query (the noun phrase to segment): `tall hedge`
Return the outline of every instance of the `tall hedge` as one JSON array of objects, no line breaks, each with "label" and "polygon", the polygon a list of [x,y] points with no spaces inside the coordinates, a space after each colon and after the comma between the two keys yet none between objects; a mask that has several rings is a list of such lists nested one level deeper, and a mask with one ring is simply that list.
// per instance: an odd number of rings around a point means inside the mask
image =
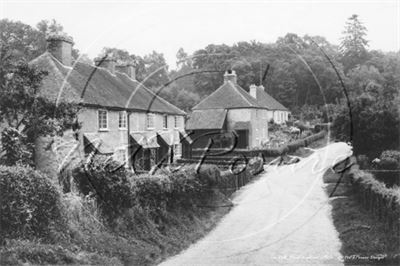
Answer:
[{"label": "tall hedge", "polygon": [[0,165],[0,238],[16,238],[47,237],[53,227],[62,223],[61,207],[60,202],[60,195],[56,187],[43,175],[39,172],[29,167],[17,166],[4,166]]}]

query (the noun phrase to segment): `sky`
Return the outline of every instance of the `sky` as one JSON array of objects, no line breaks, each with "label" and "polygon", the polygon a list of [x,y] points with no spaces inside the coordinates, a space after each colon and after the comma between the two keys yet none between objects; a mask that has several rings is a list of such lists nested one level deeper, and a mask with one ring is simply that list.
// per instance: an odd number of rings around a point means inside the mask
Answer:
[{"label": "sky", "polygon": [[181,46],[189,54],[210,44],[226,44],[231,45],[238,42],[255,40],[268,43],[275,42],[278,38],[290,32],[300,35],[320,35],[326,37],[329,42],[339,45],[346,20],[353,14],[357,14],[368,30],[367,38],[370,42],[370,48],[385,51],[400,51],[400,0],[383,1],[299,1],[188,1],[107,1],[103,0],[91,1],[62,1],[58,0],[36,1],[0,0],[0,17],[20,21],[33,26],[43,19],[55,19],[64,26],[64,31],[73,37],[77,49],[93,58],[99,54],[103,47],[116,47],[137,55],[143,56],[150,53],[154,50],[163,53],[170,67],[175,69],[176,53]]}]

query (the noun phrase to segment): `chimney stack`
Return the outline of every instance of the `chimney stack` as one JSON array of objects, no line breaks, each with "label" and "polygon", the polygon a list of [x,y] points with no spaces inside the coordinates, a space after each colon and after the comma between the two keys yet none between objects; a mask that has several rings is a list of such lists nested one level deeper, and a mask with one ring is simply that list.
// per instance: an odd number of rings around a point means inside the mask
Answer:
[{"label": "chimney stack", "polygon": [[235,84],[237,83],[237,77],[235,71],[229,69],[229,70],[226,71],[224,75],[224,83],[228,82],[229,81],[230,81]]},{"label": "chimney stack", "polygon": [[107,69],[111,74],[115,74],[116,62],[116,60],[112,54],[108,55],[106,55],[102,57],[95,58],[94,60],[97,67],[101,67]]},{"label": "chimney stack", "polygon": [[47,44],[47,51],[51,54],[59,61],[64,65],[69,67],[72,66],[72,51],[73,41],[72,37],[69,36],[65,34],[51,34],[46,38]]},{"label": "chimney stack", "polygon": [[257,99],[257,86],[255,84],[251,84],[253,85],[250,85],[249,93],[253,98]]},{"label": "chimney stack", "polygon": [[127,63],[119,65],[116,66],[116,70],[119,72],[124,73],[129,77],[134,80],[136,80],[136,70],[133,64],[131,63]]}]

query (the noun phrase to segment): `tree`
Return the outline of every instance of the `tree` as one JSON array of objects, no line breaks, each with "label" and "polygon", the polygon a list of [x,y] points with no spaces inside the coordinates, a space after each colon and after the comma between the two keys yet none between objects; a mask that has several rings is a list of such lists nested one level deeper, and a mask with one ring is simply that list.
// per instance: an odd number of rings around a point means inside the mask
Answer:
[{"label": "tree", "polygon": [[[0,163],[11,165],[18,163],[33,165],[34,147],[35,140],[40,136],[62,134],[64,130],[74,125],[76,115],[78,108],[75,104],[62,102],[58,104],[40,96],[40,88],[42,79],[47,73],[38,70],[29,66],[20,54],[12,52],[20,47],[5,42],[1,38],[0,43],[0,114],[1,140]],[[28,33],[19,32],[19,36],[27,36],[31,32],[31,28],[22,26],[17,23],[17,26],[28,31]],[[14,34],[6,32],[11,36]]]},{"label": "tree", "polygon": [[156,90],[162,86],[169,81],[168,70],[168,66],[165,59],[163,54],[153,51],[151,54],[145,55],[143,59],[145,67],[145,74],[143,75],[144,81],[144,85],[149,88]]},{"label": "tree", "polygon": [[63,32],[63,26],[60,24],[54,19],[50,20],[52,21],[46,20],[41,20],[41,21],[37,23],[36,28],[45,36],[47,36],[49,34],[55,34]]},{"label": "tree", "polygon": [[365,38],[367,30],[361,21],[359,21],[358,16],[354,14],[350,17],[346,23],[345,28],[340,46],[342,58],[341,60],[344,66],[345,72],[351,69],[357,65],[364,63],[367,59],[367,55],[368,56],[366,47],[368,46],[368,42]]},{"label": "tree", "polygon": [[0,22],[0,40],[1,44],[0,51],[3,62],[11,57],[15,60],[24,60],[29,61],[35,58],[46,51],[46,44],[45,37],[42,33],[28,25],[21,22],[17,22],[11,21],[7,19],[2,19]]},{"label": "tree", "polygon": [[350,128],[352,123],[354,131],[352,137],[353,141],[353,147],[355,154],[367,154],[370,158],[377,157],[384,150],[389,150],[400,146],[400,115],[398,107],[400,103],[398,96],[393,100],[388,102],[381,94],[377,95],[366,92],[351,99],[352,118],[350,118],[348,110],[345,104],[341,104],[341,109],[336,116],[332,128],[333,135],[339,140],[348,141],[350,138]]}]

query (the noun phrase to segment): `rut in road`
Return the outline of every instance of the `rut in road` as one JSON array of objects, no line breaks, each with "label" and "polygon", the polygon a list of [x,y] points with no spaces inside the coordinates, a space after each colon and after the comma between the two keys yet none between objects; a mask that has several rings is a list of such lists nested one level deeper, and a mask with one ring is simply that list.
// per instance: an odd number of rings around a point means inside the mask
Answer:
[{"label": "rut in road", "polygon": [[222,220],[212,232],[180,254],[165,261],[162,265],[231,265],[235,264],[260,265],[293,264],[308,265],[333,264],[342,266],[340,250],[341,245],[330,215],[331,210],[328,197],[323,188],[322,175],[330,167],[352,154],[351,147],[344,143],[333,143],[324,148],[316,150],[312,155],[296,164],[278,167],[268,167],[263,175],[256,181],[242,188],[233,198],[235,206]]}]

